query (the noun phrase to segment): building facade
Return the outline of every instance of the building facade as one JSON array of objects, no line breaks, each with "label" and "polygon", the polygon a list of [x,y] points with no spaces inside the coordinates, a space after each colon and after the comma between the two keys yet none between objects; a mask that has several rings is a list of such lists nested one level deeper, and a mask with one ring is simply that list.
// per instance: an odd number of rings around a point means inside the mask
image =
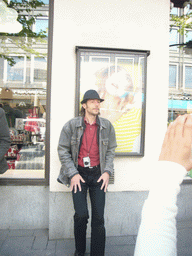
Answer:
[{"label": "building facade", "polygon": [[[48,45],[46,49],[48,56],[46,70],[42,57],[35,56],[28,61],[27,57],[13,58],[17,64],[12,67],[3,60],[2,69],[7,72],[2,81],[1,88],[10,89],[13,93],[12,103],[20,104],[21,99],[32,111],[33,116],[23,124],[26,135],[30,132],[31,141],[23,150],[23,155],[28,151],[33,151],[41,145],[45,146],[44,160],[39,162],[45,165],[38,168],[38,161],[35,161],[36,170],[32,165],[25,166],[24,172],[18,176],[17,169],[12,169],[10,173],[1,178],[1,203],[2,207],[0,225],[1,229],[28,228],[49,228],[50,239],[68,237],[73,237],[73,208],[71,194],[68,188],[58,183],[57,178],[60,168],[57,150],[58,139],[63,125],[75,115],[76,65],[76,46],[101,47],[120,49],[129,49],[150,51],[147,61],[147,70],[146,77],[147,81],[145,123],[145,148],[143,157],[115,156],[115,172],[114,183],[109,186],[107,194],[106,209],[106,227],[108,236],[131,234],[136,234],[139,226],[142,206],[147,196],[148,185],[144,167],[153,168],[153,161],[157,160],[167,125],[169,62],[169,26],[170,4],[168,0],[142,1],[138,0],[106,1],[90,1],[50,0],[49,7],[49,21],[51,32],[47,38]],[[179,207],[178,219],[190,219],[192,215],[192,206],[190,202],[191,184],[184,184],[178,201]],[[46,128],[45,137],[37,135],[40,130],[44,112],[46,113]],[[20,68],[17,69],[17,78],[20,82],[16,84],[14,76],[16,65],[23,65],[23,75]],[[27,131],[27,121],[32,121],[32,125],[28,122],[28,126],[36,127],[37,133],[34,131]],[[25,90],[27,90],[25,100],[21,97]],[[47,84],[43,79],[47,73]],[[16,167],[22,156],[16,160]],[[28,119],[29,115],[20,119]],[[14,98],[17,92],[17,102]],[[158,181],[158,176],[154,181]]]}]

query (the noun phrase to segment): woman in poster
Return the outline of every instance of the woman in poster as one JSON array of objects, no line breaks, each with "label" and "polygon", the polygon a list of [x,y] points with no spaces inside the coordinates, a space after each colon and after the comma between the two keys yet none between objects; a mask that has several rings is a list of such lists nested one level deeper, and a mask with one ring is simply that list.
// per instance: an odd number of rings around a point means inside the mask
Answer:
[{"label": "woman in poster", "polygon": [[115,129],[117,138],[117,142],[118,146],[116,152],[124,153],[129,152],[133,152],[140,153],[140,143],[141,125],[142,103],[142,93],[138,91],[138,88],[135,88],[133,82],[131,75],[121,66],[112,66],[108,68],[104,68],[96,73],[96,83],[100,96],[106,100],[102,103],[101,112],[101,116],[109,119],[112,123]]}]

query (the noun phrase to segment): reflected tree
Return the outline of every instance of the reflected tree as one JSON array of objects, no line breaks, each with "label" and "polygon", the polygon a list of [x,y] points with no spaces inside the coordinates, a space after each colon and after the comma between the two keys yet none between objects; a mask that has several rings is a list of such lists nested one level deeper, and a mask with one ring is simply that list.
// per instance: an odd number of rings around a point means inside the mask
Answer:
[{"label": "reflected tree", "polygon": [[32,54],[38,57],[43,57],[47,56],[47,52],[39,51],[39,45],[46,43],[47,45],[47,31],[41,30],[38,32],[34,32],[33,27],[36,22],[37,17],[41,17],[43,8],[46,5],[42,1],[38,0],[10,0],[12,1],[3,0],[7,5],[7,7],[12,8],[16,10],[18,14],[18,20],[22,25],[22,30],[18,33],[14,34],[6,33],[0,33],[0,58],[3,58],[7,60],[10,66],[13,66],[15,63],[14,58],[10,56],[16,53],[17,57],[20,54],[25,54],[29,59]]}]

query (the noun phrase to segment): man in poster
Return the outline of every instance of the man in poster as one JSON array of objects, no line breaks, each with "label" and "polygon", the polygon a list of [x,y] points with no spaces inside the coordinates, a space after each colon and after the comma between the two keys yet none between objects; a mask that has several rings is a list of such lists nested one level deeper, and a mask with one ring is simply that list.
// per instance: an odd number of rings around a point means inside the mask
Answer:
[{"label": "man in poster", "polygon": [[104,256],[105,246],[105,233],[104,218],[105,196],[107,189],[110,175],[113,173],[113,161],[115,154],[116,142],[115,131],[110,121],[104,118],[99,117],[100,109],[100,103],[105,100],[100,98],[98,93],[94,90],[88,90],[84,95],[83,99],[81,102],[82,105],[81,116],[72,119],[64,125],[59,139],[58,152],[62,167],[58,179],[59,182],[70,185],[72,193],[75,212],[74,219],[74,230],[76,251],[75,252],[75,256],[82,256],[85,254],[86,246],[86,232],[89,215],[88,213],[87,200],[87,192],[89,189],[92,210],[91,231],[91,256]]}]

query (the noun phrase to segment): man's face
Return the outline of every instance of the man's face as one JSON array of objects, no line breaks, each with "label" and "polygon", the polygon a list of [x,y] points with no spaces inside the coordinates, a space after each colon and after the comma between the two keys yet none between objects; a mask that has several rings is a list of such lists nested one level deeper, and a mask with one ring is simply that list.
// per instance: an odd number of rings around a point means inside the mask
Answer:
[{"label": "man's face", "polygon": [[83,106],[85,110],[85,112],[86,114],[96,116],[100,114],[100,100],[96,99],[89,99],[91,100],[87,100],[87,102],[83,104]]}]

